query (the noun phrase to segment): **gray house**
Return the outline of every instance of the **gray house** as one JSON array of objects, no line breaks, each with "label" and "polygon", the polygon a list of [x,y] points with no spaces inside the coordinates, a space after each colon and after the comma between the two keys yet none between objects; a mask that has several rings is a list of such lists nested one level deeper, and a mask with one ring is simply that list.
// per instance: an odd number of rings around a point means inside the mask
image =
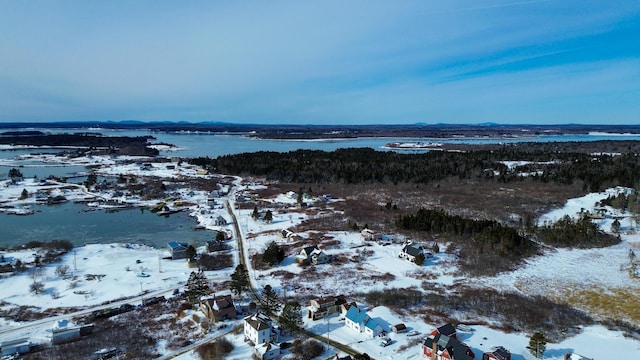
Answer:
[{"label": "gray house", "polygon": [[215,226],[222,226],[227,225],[227,223],[226,219],[223,218],[225,217],[219,216],[216,218],[215,218],[213,222]]},{"label": "gray house", "polygon": [[187,257],[187,254],[188,244],[183,242],[172,241],[168,243],[170,253],[173,260],[179,259],[183,259]]}]

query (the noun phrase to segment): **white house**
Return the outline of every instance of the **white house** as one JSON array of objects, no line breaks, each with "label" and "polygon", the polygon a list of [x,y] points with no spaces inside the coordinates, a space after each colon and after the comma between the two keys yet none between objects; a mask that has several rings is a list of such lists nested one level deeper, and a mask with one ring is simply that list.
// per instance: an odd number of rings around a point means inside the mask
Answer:
[{"label": "white house", "polygon": [[408,260],[415,263],[415,259],[419,254],[423,254],[423,247],[419,244],[413,243],[409,243],[405,245],[404,245],[399,254],[399,257]]},{"label": "white house", "polygon": [[369,318],[365,324],[364,329],[365,334],[372,338],[379,335],[383,330],[381,326],[374,320],[370,318]]},{"label": "white house", "polygon": [[278,334],[272,325],[271,319],[263,314],[257,313],[244,318],[244,329],[245,341],[248,341],[255,345],[277,341]]},{"label": "white house", "polygon": [[357,332],[362,332],[364,325],[368,319],[368,316],[365,311],[360,309],[356,306],[350,307],[345,316],[345,326],[348,328],[353,330]]},{"label": "white house", "polygon": [[277,346],[269,342],[257,344],[254,350],[255,354],[259,359],[264,360],[272,360],[276,359],[280,357],[281,353],[280,347]]},{"label": "white house", "polygon": [[311,264],[323,264],[328,263],[332,258],[319,248],[316,244],[311,246],[304,247],[296,257],[297,261],[300,262],[305,261]]}]

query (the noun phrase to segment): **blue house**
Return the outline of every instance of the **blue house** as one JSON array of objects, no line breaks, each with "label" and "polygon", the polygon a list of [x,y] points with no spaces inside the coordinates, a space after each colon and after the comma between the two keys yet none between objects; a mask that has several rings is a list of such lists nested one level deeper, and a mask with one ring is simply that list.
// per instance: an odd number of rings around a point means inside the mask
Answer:
[{"label": "blue house", "polygon": [[374,320],[370,318],[366,311],[355,306],[351,306],[347,312],[345,316],[345,326],[356,331],[360,333],[364,332],[366,334],[370,337],[374,337],[380,334],[383,330],[381,326]]},{"label": "blue house", "polygon": [[170,253],[171,253],[172,260],[181,259],[187,258],[187,254],[188,244],[183,242],[172,241],[168,243]]}]

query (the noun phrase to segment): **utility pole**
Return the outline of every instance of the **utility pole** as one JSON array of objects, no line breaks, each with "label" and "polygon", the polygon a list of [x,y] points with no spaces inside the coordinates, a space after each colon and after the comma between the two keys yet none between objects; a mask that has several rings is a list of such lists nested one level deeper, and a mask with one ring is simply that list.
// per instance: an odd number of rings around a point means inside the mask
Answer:
[{"label": "utility pole", "polygon": [[74,271],[77,271],[77,253],[75,249],[74,252]]}]

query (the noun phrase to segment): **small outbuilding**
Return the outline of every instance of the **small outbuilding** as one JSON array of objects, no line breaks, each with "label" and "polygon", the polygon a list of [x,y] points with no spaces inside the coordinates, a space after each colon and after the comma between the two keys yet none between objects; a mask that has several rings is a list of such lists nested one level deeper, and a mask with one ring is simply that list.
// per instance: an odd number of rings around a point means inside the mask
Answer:
[{"label": "small outbuilding", "polygon": [[391,326],[391,328],[392,332],[397,333],[403,333],[407,332],[407,328],[405,324],[401,323]]},{"label": "small outbuilding", "polygon": [[184,242],[183,242],[172,241],[168,243],[169,251],[170,251],[172,260],[181,259],[187,258],[187,254],[188,244]]}]

